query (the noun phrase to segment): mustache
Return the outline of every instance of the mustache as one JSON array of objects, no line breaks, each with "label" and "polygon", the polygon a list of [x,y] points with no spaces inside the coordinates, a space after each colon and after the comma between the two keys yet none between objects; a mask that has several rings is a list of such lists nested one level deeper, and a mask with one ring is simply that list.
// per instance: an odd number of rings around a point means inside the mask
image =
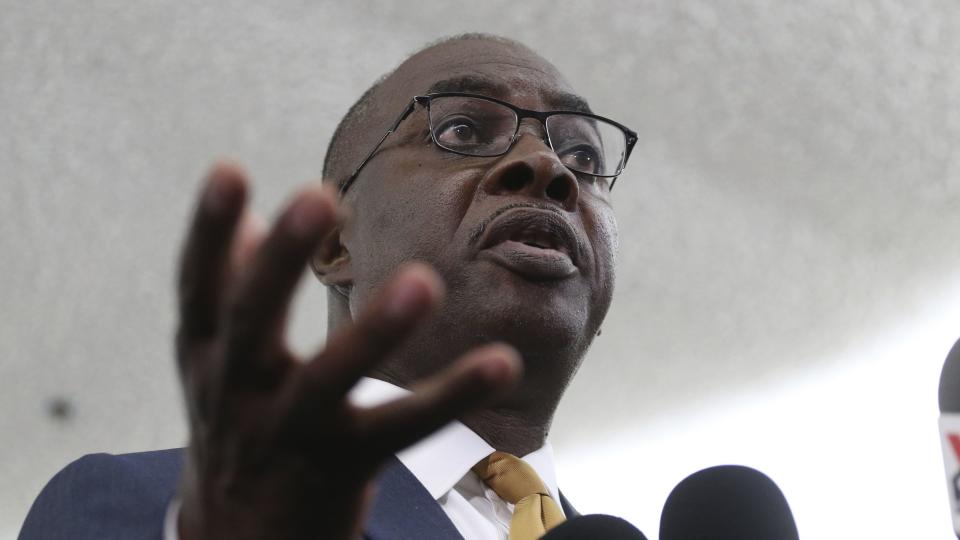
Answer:
[{"label": "mustache", "polygon": [[517,208],[525,208],[549,211],[561,216],[562,214],[559,209],[552,205],[547,204],[525,203],[512,203],[498,209],[489,216],[485,218],[472,229],[469,235],[468,241],[468,245],[474,245],[481,237],[491,222],[504,213]]}]

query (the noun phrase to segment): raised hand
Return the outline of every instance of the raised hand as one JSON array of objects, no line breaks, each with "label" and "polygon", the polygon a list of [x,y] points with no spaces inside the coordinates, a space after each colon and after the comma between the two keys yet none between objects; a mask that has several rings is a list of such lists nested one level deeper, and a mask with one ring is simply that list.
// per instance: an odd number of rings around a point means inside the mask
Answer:
[{"label": "raised hand", "polygon": [[324,349],[308,359],[297,358],[284,343],[285,321],[294,289],[319,241],[336,227],[338,211],[334,190],[312,186],[296,196],[267,234],[258,230],[246,208],[247,182],[239,167],[219,164],[212,172],[201,196],[183,253],[179,287],[180,323],[177,338],[177,352],[189,418],[190,445],[181,487],[180,535],[183,540],[223,538],[355,538],[359,533],[376,469],[389,455],[423,437],[469,409],[488,403],[509,389],[519,376],[520,364],[515,350],[501,344],[473,350],[445,371],[419,384],[411,396],[374,408],[362,409],[349,404],[344,397],[359,378],[384,357],[440,302],[443,286],[434,272],[424,265],[411,265],[400,271],[351,325],[331,337]]}]

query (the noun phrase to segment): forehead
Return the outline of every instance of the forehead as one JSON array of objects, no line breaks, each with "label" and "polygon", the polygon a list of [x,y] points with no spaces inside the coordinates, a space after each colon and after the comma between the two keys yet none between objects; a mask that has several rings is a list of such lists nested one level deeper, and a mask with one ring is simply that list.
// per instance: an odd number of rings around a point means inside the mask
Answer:
[{"label": "forehead", "polygon": [[554,66],[538,55],[522,46],[488,40],[471,40],[454,41],[431,47],[415,55],[402,64],[385,83],[391,98],[404,103],[413,96],[435,91],[460,91],[480,93],[510,100],[521,106],[537,109],[570,108],[575,96],[572,87]]}]

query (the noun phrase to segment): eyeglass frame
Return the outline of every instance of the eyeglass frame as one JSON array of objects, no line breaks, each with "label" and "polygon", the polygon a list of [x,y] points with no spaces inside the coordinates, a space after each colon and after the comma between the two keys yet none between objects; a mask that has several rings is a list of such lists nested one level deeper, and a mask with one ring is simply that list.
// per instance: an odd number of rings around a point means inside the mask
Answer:
[{"label": "eyeglass frame", "polygon": [[487,156],[479,156],[451,149],[440,144],[436,139],[431,120],[428,115],[428,126],[433,143],[442,150],[461,155],[472,157],[496,157],[508,154],[517,140],[521,121],[526,118],[536,118],[544,127],[547,142],[551,150],[555,152],[546,123],[548,117],[561,114],[581,116],[587,118],[606,122],[620,129],[625,136],[625,148],[623,157],[616,173],[612,175],[600,175],[576,171],[567,167],[571,172],[603,178],[612,178],[610,190],[625,168],[631,153],[638,139],[638,134],[624,125],[611,119],[596,114],[567,110],[538,111],[522,108],[505,101],[485,95],[461,92],[437,92],[424,95],[414,96],[411,101],[349,177],[342,182],[339,191],[341,198],[356,179],[362,169],[373,157],[385,141],[414,110],[418,103],[429,111],[430,102],[435,98],[446,97],[464,97],[481,99],[493,102],[513,110],[517,118],[515,131],[508,146],[503,152]]}]

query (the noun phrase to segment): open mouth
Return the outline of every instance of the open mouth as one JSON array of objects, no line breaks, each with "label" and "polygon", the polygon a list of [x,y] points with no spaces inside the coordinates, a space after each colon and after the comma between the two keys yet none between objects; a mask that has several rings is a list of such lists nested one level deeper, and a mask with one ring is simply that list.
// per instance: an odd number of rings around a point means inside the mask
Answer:
[{"label": "open mouth", "polygon": [[506,240],[520,243],[530,247],[546,250],[554,250],[569,254],[569,250],[564,242],[555,235],[545,231],[539,230],[523,229],[513,234]]},{"label": "open mouth", "polygon": [[553,280],[569,277],[578,272],[577,264],[580,250],[576,235],[572,227],[559,213],[534,207],[521,207],[505,211],[490,222],[480,239],[479,245],[481,258],[487,258],[494,262],[526,277],[541,280]]}]

